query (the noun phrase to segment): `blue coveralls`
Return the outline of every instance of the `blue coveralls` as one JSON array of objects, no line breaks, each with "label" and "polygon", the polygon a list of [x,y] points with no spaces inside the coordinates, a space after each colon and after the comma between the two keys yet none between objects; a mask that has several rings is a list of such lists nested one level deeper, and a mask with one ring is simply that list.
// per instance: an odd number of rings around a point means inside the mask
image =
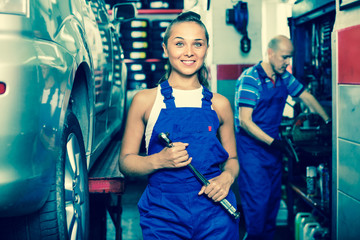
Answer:
[{"label": "blue coveralls", "polygon": [[[282,171],[281,152],[272,148],[266,144],[250,136],[242,129],[236,133],[237,148],[240,167],[240,172],[238,182],[241,199],[242,208],[243,208],[247,232],[246,239],[273,239],[276,226],[276,219],[280,204],[281,196],[281,185]],[[280,76],[276,81],[281,81],[273,88],[268,88],[265,82],[266,74],[259,63],[255,67],[259,75],[261,81],[260,98],[252,114],[252,121],[256,124],[266,133],[274,138],[279,138],[279,127],[282,119],[282,115],[288,94],[288,90]]]},{"label": "blue coveralls", "polygon": [[[238,220],[234,220],[220,204],[214,202],[204,194],[199,196],[198,193],[202,186],[188,167],[172,169],[162,169],[149,176],[148,184],[138,204],[140,215],[140,222],[145,240],[152,239],[160,239],[183,240],[187,239],[198,240],[212,239],[238,240],[239,236],[238,229]],[[189,143],[187,149],[189,156],[193,158],[192,163],[208,180],[220,174],[219,164],[228,159],[228,154],[216,137],[219,122],[216,112],[211,109],[211,103],[212,93],[204,87],[202,103],[202,108],[176,108],[171,86],[166,81],[161,84],[161,91],[167,109],[162,109],[154,126],[148,149],[148,155],[160,152],[164,147],[157,137],[160,132],[170,132],[170,139],[174,142],[180,142]],[[236,199],[234,193],[230,191],[226,199],[236,207]]]}]

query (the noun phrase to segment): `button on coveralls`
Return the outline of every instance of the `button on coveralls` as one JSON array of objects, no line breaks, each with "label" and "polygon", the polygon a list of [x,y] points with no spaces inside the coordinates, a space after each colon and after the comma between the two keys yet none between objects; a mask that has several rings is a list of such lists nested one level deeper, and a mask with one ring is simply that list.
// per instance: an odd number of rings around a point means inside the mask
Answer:
[{"label": "button on coveralls", "polygon": [[[148,184],[138,204],[140,215],[140,222],[145,240],[152,239],[207,240],[211,239],[218,240],[239,240],[238,225],[238,220],[233,219],[219,203],[215,203],[204,194],[198,195],[202,185],[188,167],[161,169],[149,175]],[[164,144],[160,142],[158,136],[160,132],[168,132],[170,138],[174,142],[188,143],[187,151],[192,159],[192,165],[197,168],[208,180],[221,174],[219,165],[228,159],[228,154],[219,141],[216,135],[219,124],[218,116],[215,111],[211,109],[211,103],[212,93],[203,86],[202,108],[196,108],[190,107],[176,108],[171,87],[166,80],[161,85],[161,91],[167,109],[162,109],[154,126],[150,140],[148,150],[149,155],[160,152],[164,148]],[[236,201],[234,193],[229,191],[227,199],[232,205],[236,207]]]},{"label": "button on coveralls", "polygon": [[[280,204],[281,196],[281,180],[282,170],[281,153],[277,150],[258,140],[249,135],[242,129],[236,135],[238,156],[241,170],[238,180],[241,202],[245,218],[247,234],[246,239],[273,239],[276,226],[276,219]],[[268,88],[265,81],[266,75],[260,64],[255,66],[261,81],[262,90],[260,90],[260,98],[253,112],[252,117],[253,122],[259,126],[262,130],[270,136],[277,139],[279,138],[279,129],[286,100],[288,93],[286,86],[281,78],[278,78],[279,84],[272,88]]]}]

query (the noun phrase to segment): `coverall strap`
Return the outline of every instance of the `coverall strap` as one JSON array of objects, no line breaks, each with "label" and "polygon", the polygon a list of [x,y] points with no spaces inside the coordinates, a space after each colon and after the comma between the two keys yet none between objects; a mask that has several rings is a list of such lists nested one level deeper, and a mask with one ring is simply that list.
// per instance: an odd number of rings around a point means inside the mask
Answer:
[{"label": "coverall strap", "polygon": [[174,99],[175,99],[172,94],[173,90],[171,86],[169,85],[168,80],[166,80],[160,84],[161,88],[161,93],[164,97],[164,100],[163,100],[165,104],[167,109],[171,108],[175,108],[175,103]]},{"label": "coverall strap", "polygon": [[207,88],[204,86],[203,87],[203,93],[202,104],[202,108],[209,109],[211,109],[212,101],[211,103],[212,96],[213,98],[213,93]]}]

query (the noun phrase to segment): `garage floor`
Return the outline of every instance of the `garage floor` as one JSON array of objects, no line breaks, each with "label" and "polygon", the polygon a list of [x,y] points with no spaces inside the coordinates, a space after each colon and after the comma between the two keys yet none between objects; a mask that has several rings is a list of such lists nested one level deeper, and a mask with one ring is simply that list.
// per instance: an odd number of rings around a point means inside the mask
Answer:
[{"label": "garage floor", "polygon": [[126,183],[126,189],[122,199],[122,205],[123,209],[122,218],[122,227],[123,235],[122,233],[123,240],[142,240],[141,228],[139,224],[139,214],[137,206],[137,202],[138,202],[146,186],[147,182],[146,178],[142,179],[138,178],[136,179],[129,179]]},{"label": "garage floor", "polygon": [[[122,198],[122,205],[123,209],[122,218],[122,236],[123,240],[142,240],[141,229],[139,225],[139,215],[137,207],[137,203],[140,197],[146,186],[146,179],[140,179],[128,179],[126,185],[126,190]],[[291,240],[293,239],[292,235],[287,227],[278,227],[276,235],[274,240],[285,240],[283,239]],[[107,239],[110,240],[115,239],[115,233],[110,221],[108,225]],[[240,232],[240,239],[242,239],[245,233],[244,219],[241,219]]]}]

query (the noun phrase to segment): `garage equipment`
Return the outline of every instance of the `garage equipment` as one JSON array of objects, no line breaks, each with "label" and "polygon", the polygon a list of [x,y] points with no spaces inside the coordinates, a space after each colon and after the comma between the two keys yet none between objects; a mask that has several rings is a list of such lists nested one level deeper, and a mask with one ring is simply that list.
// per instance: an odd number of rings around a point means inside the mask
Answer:
[{"label": "garage equipment", "polygon": [[242,52],[245,53],[249,53],[251,48],[251,41],[249,37],[248,36],[247,28],[249,16],[247,4],[247,2],[239,1],[236,5],[234,5],[232,9],[226,9],[226,23],[229,24],[233,24],[237,31],[243,35],[243,36],[240,42],[240,47]]},{"label": "garage equipment", "polygon": [[115,239],[120,240],[122,239],[121,217],[122,211],[122,206],[121,199],[122,195],[125,191],[125,180],[124,176],[119,169],[119,155],[121,142],[119,138],[115,138],[104,151],[100,156],[98,160],[92,168],[89,174],[90,211],[90,239],[106,239],[107,225],[106,217],[108,212],[114,225],[116,234]]},{"label": "garage equipment", "polygon": [[[228,200],[224,199],[220,201],[220,203],[228,212],[228,213],[236,219],[238,219],[240,216],[240,212],[237,211],[231,204]],[[206,186],[210,184],[208,180],[195,168],[190,164],[186,165],[191,169],[194,174],[198,179],[200,182]],[[161,132],[158,136],[161,141],[169,148],[173,147],[173,144],[171,140],[169,139],[168,134]]]}]

